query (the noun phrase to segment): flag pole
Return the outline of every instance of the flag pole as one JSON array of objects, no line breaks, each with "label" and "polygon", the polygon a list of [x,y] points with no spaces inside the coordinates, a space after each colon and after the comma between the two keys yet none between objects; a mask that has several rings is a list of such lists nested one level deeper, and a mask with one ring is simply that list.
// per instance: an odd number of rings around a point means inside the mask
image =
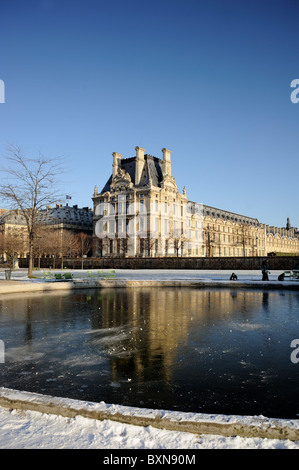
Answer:
[{"label": "flag pole", "polygon": [[66,195],[66,205],[68,205],[67,200],[71,199],[73,198],[69,195]]}]

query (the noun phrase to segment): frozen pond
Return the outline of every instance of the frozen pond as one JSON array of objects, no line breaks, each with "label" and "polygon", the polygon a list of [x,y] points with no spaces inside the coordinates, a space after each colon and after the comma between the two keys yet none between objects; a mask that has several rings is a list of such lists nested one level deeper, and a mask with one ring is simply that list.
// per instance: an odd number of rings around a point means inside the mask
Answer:
[{"label": "frozen pond", "polygon": [[5,344],[5,362],[0,364],[0,386],[85,400],[152,408],[210,413],[249,415],[262,415],[270,417],[299,418],[299,365],[291,361],[291,341],[299,336],[299,293],[291,291],[272,291],[219,288],[150,288],[82,290],[71,293],[41,294],[5,296],[0,301],[0,338]]}]

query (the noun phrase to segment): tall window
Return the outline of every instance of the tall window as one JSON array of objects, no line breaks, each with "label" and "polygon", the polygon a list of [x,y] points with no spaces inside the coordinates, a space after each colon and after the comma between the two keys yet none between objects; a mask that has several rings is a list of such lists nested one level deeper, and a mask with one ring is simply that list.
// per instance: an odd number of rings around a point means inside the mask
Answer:
[{"label": "tall window", "polygon": [[157,234],[158,230],[158,218],[155,218],[155,231]]},{"label": "tall window", "polygon": [[104,203],[102,202],[100,202],[99,207],[99,215],[103,215],[104,211]]},{"label": "tall window", "polygon": [[168,221],[166,218],[164,221],[164,235],[168,235]]}]

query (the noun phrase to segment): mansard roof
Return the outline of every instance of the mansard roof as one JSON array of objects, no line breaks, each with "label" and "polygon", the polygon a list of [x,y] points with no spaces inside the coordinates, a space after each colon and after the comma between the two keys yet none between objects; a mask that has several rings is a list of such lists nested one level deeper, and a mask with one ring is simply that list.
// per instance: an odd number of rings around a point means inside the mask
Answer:
[{"label": "mansard roof", "polygon": [[[134,186],[139,188],[145,187],[149,185],[156,187],[160,187],[163,179],[163,160],[148,154],[144,154],[144,163],[141,177],[140,182],[137,186],[135,181],[136,167],[136,157],[126,158],[122,158],[120,161],[120,169],[128,173]],[[110,191],[112,180],[112,174],[107,181],[101,192],[101,194],[105,192]]]},{"label": "mansard roof", "polygon": [[248,216],[246,216],[232,212],[205,205],[203,205],[203,210],[204,216],[211,216],[214,218],[221,218],[227,221],[229,221],[241,223],[245,223],[251,225],[256,225],[256,226],[260,225],[260,224],[257,218],[253,218]]},{"label": "mansard roof", "polygon": [[[60,223],[83,226],[92,227],[93,212],[87,207],[80,208],[76,205],[72,206],[63,206],[57,203],[56,207],[48,207],[39,211],[36,216],[36,223],[45,225],[62,224]],[[18,210],[7,210],[0,218],[0,224],[8,223],[6,224],[25,225],[26,221],[24,215]]]},{"label": "mansard roof", "polygon": [[0,217],[0,224],[5,224],[20,225],[24,225],[26,222],[24,215],[18,210],[6,210]]},{"label": "mansard roof", "polygon": [[92,222],[93,214],[91,210],[87,207],[80,208],[76,205],[70,206],[67,204],[64,206],[57,204],[56,207],[49,207],[46,209],[39,211],[37,215],[37,222],[43,224],[53,224],[62,223],[66,224],[88,226],[92,226]]}]

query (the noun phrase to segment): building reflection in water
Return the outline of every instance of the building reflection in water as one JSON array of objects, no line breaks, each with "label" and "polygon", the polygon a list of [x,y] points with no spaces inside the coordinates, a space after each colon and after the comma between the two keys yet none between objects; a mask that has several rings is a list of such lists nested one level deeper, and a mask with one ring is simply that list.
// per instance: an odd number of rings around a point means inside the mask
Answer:
[{"label": "building reflection in water", "polygon": [[[243,412],[243,392],[248,389],[248,403],[252,403],[252,394],[261,386],[259,363],[275,365],[275,374],[283,384],[288,384],[288,393],[296,389],[290,385],[287,368],[292,366],[288,354],[282,363],[283,353],[278,347],[285,348],[287,337],[287,347],[299,314],[299,296],[297,292],[268,291],[250,289],[152,288],[125,288],[77,291],[72,293],[6,297],[0,300],[0,337],[6,345],[6,363],[0,372],[1,384],[5,386],[96,401],[103,399],[124,404],[139,405],[138,394],[145,400],[145,395],[164,394],[161,407],[179,406],[184,408],[191,396],[199,403],[210,398],[212,410],[225,394],[230,398],[234,392],[241,408],[236,412]],[[117,385],[117,389],[111,389],[111,384]],[[266,390],[264,399],[269,402]],[[270,342],[269,337],[278,339]],[[186,382],[189,389],[183,389]],[[242,389],[241,400],[238,395]]]},{"label": "building reflection in water", "polygon": [[123,331],[125,338],[112,345],[108,352],[111,360],[111,380],[116,383],[133,377],[135,382],[142,382],[161,379],[166,383],[171,381],[174,368],[176,364],[178,349],[187,346],[191,332],[195,329],[199,342],[196,347],[200,347],[200,341],[207,348],[205,333],[216,325],[220,327],[222,323],[235,316],[248,319],[248,315],[264,302],[264,294],[260,292],[233,290],[212,290],[188,288],[179,289],[169,288],[140,288],[136,289],[103,290],[93,301],[101,304],[101,315],[96,314],[92,316],[92,328],[96,330],[100,328],[111,329],[120,327],[124,328],[127,334]]}]

